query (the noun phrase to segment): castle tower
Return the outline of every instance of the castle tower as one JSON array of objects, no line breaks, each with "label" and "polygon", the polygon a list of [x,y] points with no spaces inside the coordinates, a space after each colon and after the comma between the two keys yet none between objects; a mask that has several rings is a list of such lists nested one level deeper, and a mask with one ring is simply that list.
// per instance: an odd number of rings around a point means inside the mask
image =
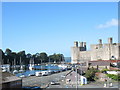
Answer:
[{"label": "castle tower", "polygon": [[76,41],[74,41],[74,47],[78,47],[78,42]]},{"label": "castle tower", "polygon": [[78,42],[80,43],[80,47],[83,47],[83,42]]},{"label": "castle tower", "polygon": [[86,50],[86,42],[83,42],[84,48],[85,52]]},{"label": "castle tower", "polygon": [[113,40],[111,36],[109,39],[108,37],[108,43],[111,44],[113,43]]},{"label": "castle tower", "polygon": [[99,44],[102,44],[102,39],[99,39]]},{"label": "castle tower", "polygon": [[74,41],[74,47],[71,47],[71,59],[72,59],[71,63],[77,63],[78,62],[79,52],[78,42],[76,41]]},{"label": "castle tower", "polygon": [[99,48],[103,47],[102,46],[102,39],[100,39],[98,40],[99,44]]}]

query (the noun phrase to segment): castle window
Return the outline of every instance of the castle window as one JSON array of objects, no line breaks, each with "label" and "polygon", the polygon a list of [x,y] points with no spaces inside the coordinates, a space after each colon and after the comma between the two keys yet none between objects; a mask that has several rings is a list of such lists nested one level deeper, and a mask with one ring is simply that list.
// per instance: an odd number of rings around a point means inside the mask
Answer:
[{"label": "castle window", "polygon": [[111,57],[114,58],[114,56]]}]

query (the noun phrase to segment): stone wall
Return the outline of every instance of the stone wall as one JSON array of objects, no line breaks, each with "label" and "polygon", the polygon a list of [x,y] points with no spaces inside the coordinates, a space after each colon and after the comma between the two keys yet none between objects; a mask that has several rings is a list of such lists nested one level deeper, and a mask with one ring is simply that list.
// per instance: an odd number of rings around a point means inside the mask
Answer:
[{"label": "stone wall", "polygon": [[[82,49],[81,51],[81,47],[78,46],[78,41],[76,46],[76,43],[75,46],[71,48],[71,57],[72,61],[71,63],[85,62],[88,61],[103,60],[107,60],[116,59],[116,60],[120,59],[120,43],[112,43],[112,38],[109,38],[108,41],[108,43],[104,44],[102,44],[102,40],[100,38],[99,43],[100,44],[93,44],[90,46],[91,50],[90,51],[86,51],[86,49]],[[86,47],[86,42],[85,45]]]}]

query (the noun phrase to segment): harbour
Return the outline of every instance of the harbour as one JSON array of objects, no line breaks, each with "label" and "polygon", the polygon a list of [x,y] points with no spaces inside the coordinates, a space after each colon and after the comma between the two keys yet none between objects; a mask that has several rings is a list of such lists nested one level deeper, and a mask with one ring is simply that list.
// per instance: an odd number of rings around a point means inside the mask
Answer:
[{"label": "harbour", "polygon": [[[67,67],[60,67],[57,65],[49,64],[47,65],[35,65],[33,68],[33,70],[29,70],[29,69],[22,71],[24,72],[19,72],[15,73],[16,76],[21,77],[35,76],[37,72],[43,72],[43,71],[47,73],[48,71],[49,73],[47,74],[52,74],[61,72],[66,71],[71,69],[71,67],[67,65]],[[19,70],[18,69],[18,71],[19,71]]]}]

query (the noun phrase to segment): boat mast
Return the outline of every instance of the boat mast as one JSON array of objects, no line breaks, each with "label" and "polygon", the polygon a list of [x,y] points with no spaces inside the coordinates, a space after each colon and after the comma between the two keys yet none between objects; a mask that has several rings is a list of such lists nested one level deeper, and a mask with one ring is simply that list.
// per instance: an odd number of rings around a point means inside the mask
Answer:
[{"label": "boat mast", "polygon": [[16,61],[14,57],[14,68],[16,71]]}]

